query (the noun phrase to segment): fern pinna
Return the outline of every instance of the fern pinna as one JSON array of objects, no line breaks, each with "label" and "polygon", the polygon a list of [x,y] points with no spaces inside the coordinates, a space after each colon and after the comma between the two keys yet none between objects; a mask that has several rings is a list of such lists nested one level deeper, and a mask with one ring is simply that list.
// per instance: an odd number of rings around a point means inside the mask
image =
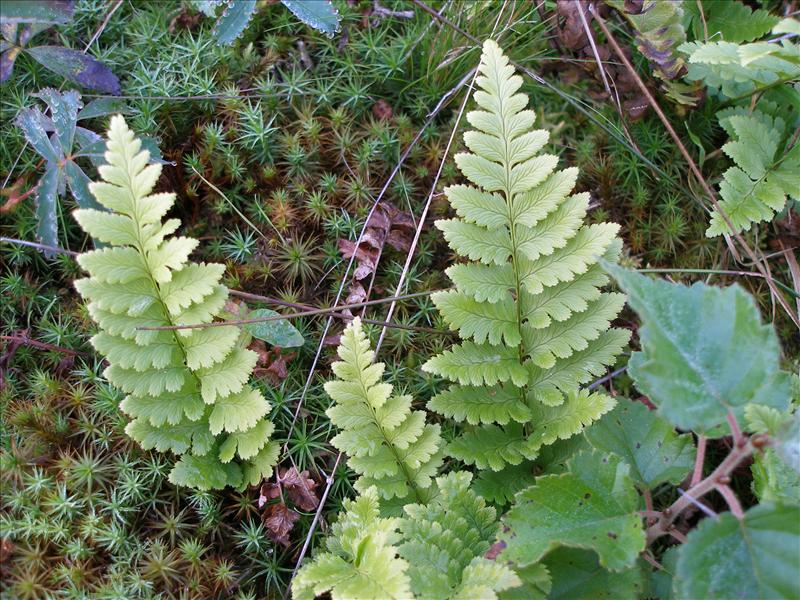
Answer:
[{"label": "fern pinna", "polygon": [[193,238],[169,236],[181,225],[178,219],[161,220],[176,200],[173,193],[151,193],[161,171],[160,164],[148,164],[150,157],[119,115],[111,119],[105,157],[108,164],[98,168],[103,181],[90,183],[91,194],[109,211],[82,209],[75,211],[75,218],[88,235],[110,246],[82,254],[77,261],[91,276],[74,282],[78,291],[88,303],[88,311],[101,330],[91,340],[96,350],[106,356],[110,365],[104,373],[110,382],[128,394],[121,406],[132,418],[125,431],[145,449],[169,450],[181,457],[169,475],[173,483],[203,489],[254,484],[270,474],[277,457],[278,445],[269,441],[274,425],[266,418],[271,407],[259,391],[247,383],[258,356],[241,345],[239,328],[228,326],[172,330],[141,330],[142,325],[152,327],[211,323],[224,306],[228,292],[220,282],[224,265],[188,262],[188,257],[199,242]]},{"label": "fern pinna", "polygon": [[338,449],[348,455],[348,465],[360,476],[354,487],[361,493],[374,484],[383,498],[422,502],[427,498],[432,479],[442,462],[440,425],[425,424],[425,412],[411,410],[411,397],[407,395],[393,395],[392,385],[380,382],[384,369],[384,363],[373,363],[374,355],[360,321],[357,317],[343,332],[338,352],[340,360],[331,366],[338,379],[325,383],[325,390],[335,403],[326,411],[332,423],[343,430],[330,441]]},{"label": "fern pinna", "polygon": [[474,99],[483,110],[472,111],[466,116],[476,130],[465,133],[465,143],[472,152],[456,154],[456,165],[473,185],[455,185],[444,190],[459,218],[436,221],[453,251],[471,261],[446,269],[456,289],[433,294],[433,300],[447,323],[464,341],[430,360],[422,368],[455,383],[430,401],[428,408],[469,425],[447,448],[449,454],[477,467],[498,470],[535,457],[542,445],[573,435],[613,407],[613,401],[601,395],[582,392],[577,389],[611,364],[630,338],[628,331],[608,327],[624,305],[624,295],[599,292],[608,279],[597,262],[603,257],[615,261],[621,248],[617,225],[606,223],[583,225],[589,201],[588,193],[570,194],[577,176],[577,169],[556,170],[557,156],[538,153],[548,140],[547,131],[532,129],[536,113],[526,109],[527,96],[518,92],[522,82],[496,43],[490,40],[484,43]]}]

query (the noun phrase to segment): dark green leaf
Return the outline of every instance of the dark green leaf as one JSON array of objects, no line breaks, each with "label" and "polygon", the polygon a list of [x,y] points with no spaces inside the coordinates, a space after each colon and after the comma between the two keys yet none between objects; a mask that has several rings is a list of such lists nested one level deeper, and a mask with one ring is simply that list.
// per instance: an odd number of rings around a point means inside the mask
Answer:
[{"label": "dark green leaf", "polygon": [[[36,205],[37,227],[36,232],[37,238],[42,244],[55,247],[59,246],[57,234],[57,190],[59,182],[60,171],[54,164],[50,164],[37,185],[36,198]],[[48,259],[54,256],[55,252],[44,250],[44,254]]]},{"label": "dark green leaf", "polygon": [[225,8],[216,25],[214,30],[214,34],[220,43],[224,45],[233,43],[241,34],[247,26],[255,11],[256,5],[256,0],[232,0]]},{"label": "dark green leaf", "polygon": [[597,551],[601,565],[611,570],[621,571],[634,566],[638,554],[645,548],[645,537],[639,513],[639,495],[629,474],[630,468],[615,455],[605,455],[595,452],[580,452],[568,462],[568,473],[537,477],[535,485],[517,494],[515,504],[503,520],[509,530],[501,535],[508,545],[502,556],[523,566],[536,562],[549,551],[559,546],[589,548]]},{"label": "dark green leaf", "polygon": [[116,98],[98,98],[88,103],[79,113],[77,119],[79,121],[108,115],[119,114],[123,114],[129,111],[124,101]]},{"label": "dark green leaf", "polygon": [[[286,318],[281,320],[268,321],[244,325],[244,328],[254,337],[262,340],[274,346],[278,346],[282,348],[297,347],[304,345],[304,339],[297,329],[292,326]],[[246,318],[251,319],[276,316],[280,314],[270,309],[257,309],[248,313]]]},{"label": "dark green leaf", "polygon": [[781,506],[762,504],[747,511],[742,521],[730,513],[721,514],[717,519],[705,518],[696,529],[689,533],[687,542],[680,547],[677,567],[677,596],[685,598],[723,599],[740,598],[800,598],[800,578],[797,573],[800,562],[800,509],[796,506]]},{"label": "dark green leaf", "polygon": [[499,600],[544,600],[551,588],[551,583],[550,576],[545,566],[541,563],[537,563],[521,568],[515,568],[514,570],[522,582],[521,586],[502,591],[498,595]]},{"label": "dark green leaf", "polygon": [[657,598],[660,600],[673,600],[675,596],[674,594],[676,566],[679,546],[672,546],[666,550],[660,559],[661,569],[653,569],[650,574],[650,592],[647,596]]},{"label": "dark green leaf", "polygon": [[490,469],[479,471],[478,477],[473,485],[475,492],[487,500],[502,505],[512,501],[516,493],[533,484],[535,480],[533,473],[533,463],[524,460],[518,465],[509,465],[499,471],[494,471]]},{"label": "dark green leaf", "polygon": [[617,407],[585,431],[585,436],[594,447],[601,451],[614,453],[624,459],[631,467],[631,476],[640,488],[651,489],[662,483],[669,482],[676,484],[680,483],[693,466],[695,458],[695,449],[692,434],[678,435],[672,426],[640,402],[635,402],[625,399],[619,399]]},{"label": "dark green leaf", "polygon": [[730,410],[742,423],[745,405],[751,402],[784,410],[788,407],[790,394],[790,376],[779,369],[780,349],[773,327],[761,323],[760,314],[750,295],[737,285],[723,288],[697,283],[690,287],[653,279],[606,263],[606,267],[628,294],[628,302],[643,320],[639,332],[642,351],[634,353],[629,362],[629,372],[639,389],[658,407],[659,413],[678,428],[720,437],[729,431],[725,418]]},{"label": "dark green leaf", "polygon": [[64,24],[71,22],[74,11],[74,0],[3,0],[0,4],[0,23],[31,23]]},{"label": "dark green leaf", "polygon": [[67,160],[65,170],[67,181],[70,191],[75,199],[80,208],[90,208],[98,210],[104,210],[102,206],[97,202],[94,196],[89,189],[90,179],[73,160]]},{"label": "dark green leaf", "polygon": [[58,46],[39,46],[26,50],[36,61],[52,71],[72,81],[88,88],[115,95],[121,93],[119,81],[109,68],[102,63],[91,57],[74,50]]},{"label": "dark green leaf", "polygon": [[569,548],[559,548],[548,554],[542,561],[550,573],[552,581],[552,588],[548,596],[549,600],[563,599],[576,600],[619,600],[643,598],[644,584],[642,569],[638,566],[615,573],[605,570],[598,561],[597,555],[591,551]]},{"label": "dark green leaf", "polygon": [[722,40],[736,43],[749,42],[760,38],[769,33],[773,26],[779,22],[779,17],[771,15],[767,10],[758,9],[754,10],[739,1],[729,0],[725,2],[710,2],[704,3],[704,8],[709,40],[714,41]]},{"label": "dark green leaf", "polygon": [[752,490],[761,503],[772,502],[784,504],[800,505],[800,475],[783,461],[772,448],[767,448],[761,453],[755,456],[751,469],[753,477]]},{"label": "dark green leaf", "polygon": [[294,15],[304,23],[331,37],[339,30],[340,22],[340,16],[337,10],[329,0],[282,0],[282,2]]},{"label": "dark green leaf", "polygon": [[29,144],[49,163],[58,163],[61,157],[54,147],[47,134],[45,126],[46,120],[43,114],[37,109],[24,109],[19,112],[16,123],[23,131],[25,137]]}]

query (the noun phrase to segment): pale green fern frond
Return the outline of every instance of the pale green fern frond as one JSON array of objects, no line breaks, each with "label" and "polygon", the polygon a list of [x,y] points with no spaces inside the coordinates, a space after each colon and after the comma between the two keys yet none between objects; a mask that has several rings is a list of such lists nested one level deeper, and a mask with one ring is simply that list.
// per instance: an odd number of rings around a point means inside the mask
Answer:
[{"label": "pale green fern frond", "polygon": [[[539,153],[548,140],[548,132],[532,129],[536,113],[526,109],[528,97],[518,92],[522,81],[494,41],[485,42],[474,97],[480,109],[466,115],[474,130],[464,134],[469,153],[456,154],[455,161],[471,184],[447,187],[446,194],[458,218],[436,221],[453,251],[469,261],[446,269],[456,289],[433,294],[433,300],[449,327],[460,334],[462,341],[427,362],[422,369],[449,379],[454,384],[431,400],[428,408],[468,425],[448,447],[449,454],[479,468],[501,469],[535,457],[539,447],[567,434],[574,435],[613,406],[613,401],[574,406],[578,399],[587,404],[589,396],[578,392],[578,387],[606,370],[629,340],[629,331],[608,327],[624,305],[624,296],[599,290],[608,280],[597,262],[602,258],[615,262],[621,248],[617,225],[606,223],[584,225],[589,194],[571,193],[579,172],[574,168],[557,170],[557,156]],[[563,418],[574,417],[553,436],[554,421],[543,414],[562,406]]]},{"label": "pale green fern frond", "polygon": [[361,492],[374,485],[384,498],[407,498],[421,503],[427,498],[433,477],[442,461],[439,425],[425,424],[425,412],[411,411],[411,397],[393,395],[392,385],[380,382],[384,369],[383,363],[373,363],[374,353],[362,328],[360,319],[356,318],[343,332],[338,352],[342,360],[333,364],[333,370],[338,379],[325,383],[325,390],[335,403],[326,412],[332,423],[342,431],[330,441],[336,448],[348,455],[348,463],[360,476],[354,487]]},{"label": "pale green fern frond", "polygon": [[172,193],[150,194],[161,172],[161,165],[153,164],[120,115],[111,119],[105,165],[98,168],[103,181],[89,184],[91,192],[108,211],[78,209],[74,216],[88,234],[112,246],[79,255],[78,262],[91,275],[74,283],[88,305],[89,313],[101,329],[92,339],[93,347],[108,358],[107,380],[128,394],[120,406],[132,419],[125,431],[144,448],[182,455],[169,476],[173,483],[203,489],[245,486],[270,475],[277,456],[277,444],[269,441],[273,428],[267,417],[270,405],[258,390],[247,383],[256,359],[255,353],[242,347],[239,329],[229,326],[180,330],[145,331],[137,328],[210,323],[222,308],[228,292],[220,283],[224,265],[188,262],[188,257],[198,244],[196,239],[170,236],[181,223],[176,220],[161,221],[176,199]]},{"label": "pale green fern frond", "polygon": [[333,524],[327,542],[327,552],[320,553],[310,562],[301,567],[292,582],[292,594],[295,600],[309,600],[328,592],[334,600],[407,600],[412,597],[409,579],[406,573],[408,566],[405,560],[396,556],[395,544],[399,539],[397,532],[399,518],[380,518],[379,513],[378,491],[373,487],[369,487],[356,500],[344,500],[345,511],[337,523]]}]

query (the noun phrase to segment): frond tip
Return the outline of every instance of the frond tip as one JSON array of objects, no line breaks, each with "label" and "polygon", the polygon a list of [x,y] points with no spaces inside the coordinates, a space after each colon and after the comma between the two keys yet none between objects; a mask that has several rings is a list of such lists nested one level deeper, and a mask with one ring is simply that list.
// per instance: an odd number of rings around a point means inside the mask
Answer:
[{"label": "frond tip", "polygon": [[89,184],[92,194],[106,210],[80,209],[74,215],[85,231],[110,246],[79,255],[78,262],[90,275],[74,283],[100,330],[91,340],[96,350],[106,356],[110,364],[104,374],[111,383],[128,394],[120,406],[132,419],[125,431],[144,448],[173,452],[181,457],[170,474],[172,483],[201,489],[243,487],[270,475],[277,456],[277,446],[269,441],[273,428],[267,417],[271,407],[259,390],[246,383],[255,364],[256,353],[244,349],[239,330],[232,326],[178,330],[142,331],[137,328],[211,323],[227,299],[227,290],[220,282],[224,265],[189,262],[188,258],[199,242],[189,237],[169,237],[181,223],[175,219],[161,221],[175,201],[174,193],[151,193],[161,171],[161,164],[148,164],[151,158],[120,115],[111,119],[105,156],[107,164],[98,168],[102,181]]},{"label": "frond tip", "polygon": [[[577,388],[612,364],[629,339],[629,331],[608,327],[624,305],[624,295],[599,290],[608,280],[598,263],[602,258],[615,262],[621,247],[616,223],[584,224],[589,194],[571,193],[579,172],[574,168],[557,170],[558,157],[540,152],[549,139],[546,131],[532,129],[536,113],[527,109],[528,97],[518,91],[523,83],[495,41],[485,41],[474,98],[479,107],[466,116],[473,129],[463,136],[469,152],[456,154],[455,161],[469,183],[450,186],[445,191],[457,217],[435,222],[454,252],[467,261],[446,269],[456,288],[432,297],[444,320],[463,340],[427,362],[422,368],[455,383],[430,401],[429,408],[468,425],[446,449],[450,455],[482,468],[501,469],[535,457],[540,446],[577,433],[613,406],[613,400],[579,393]],[[561,423],[554,434],[552,418]]]}]

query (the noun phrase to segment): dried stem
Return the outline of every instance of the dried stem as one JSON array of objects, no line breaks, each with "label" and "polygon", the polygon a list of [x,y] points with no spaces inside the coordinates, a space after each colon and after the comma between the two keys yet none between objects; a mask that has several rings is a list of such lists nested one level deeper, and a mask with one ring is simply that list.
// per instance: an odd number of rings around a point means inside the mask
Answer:
[{"label": "dried stem", "polygon": [[436,290],[430,291],[418,292],[401,296],[385,298],[356,303],[347,304],[324,308],[320,308],[282,315],[249,319],[222,321],[202,324],[163,326],[152,327],[146,326],[137,327],[137,330],[151,330],[155,331],[220,327],[231,325],[241,325],[282,320],[340,312],[342,309],[358,308],[369,305],[380,304],[390,302],[394,302],[429,295],[436,292]]}]

